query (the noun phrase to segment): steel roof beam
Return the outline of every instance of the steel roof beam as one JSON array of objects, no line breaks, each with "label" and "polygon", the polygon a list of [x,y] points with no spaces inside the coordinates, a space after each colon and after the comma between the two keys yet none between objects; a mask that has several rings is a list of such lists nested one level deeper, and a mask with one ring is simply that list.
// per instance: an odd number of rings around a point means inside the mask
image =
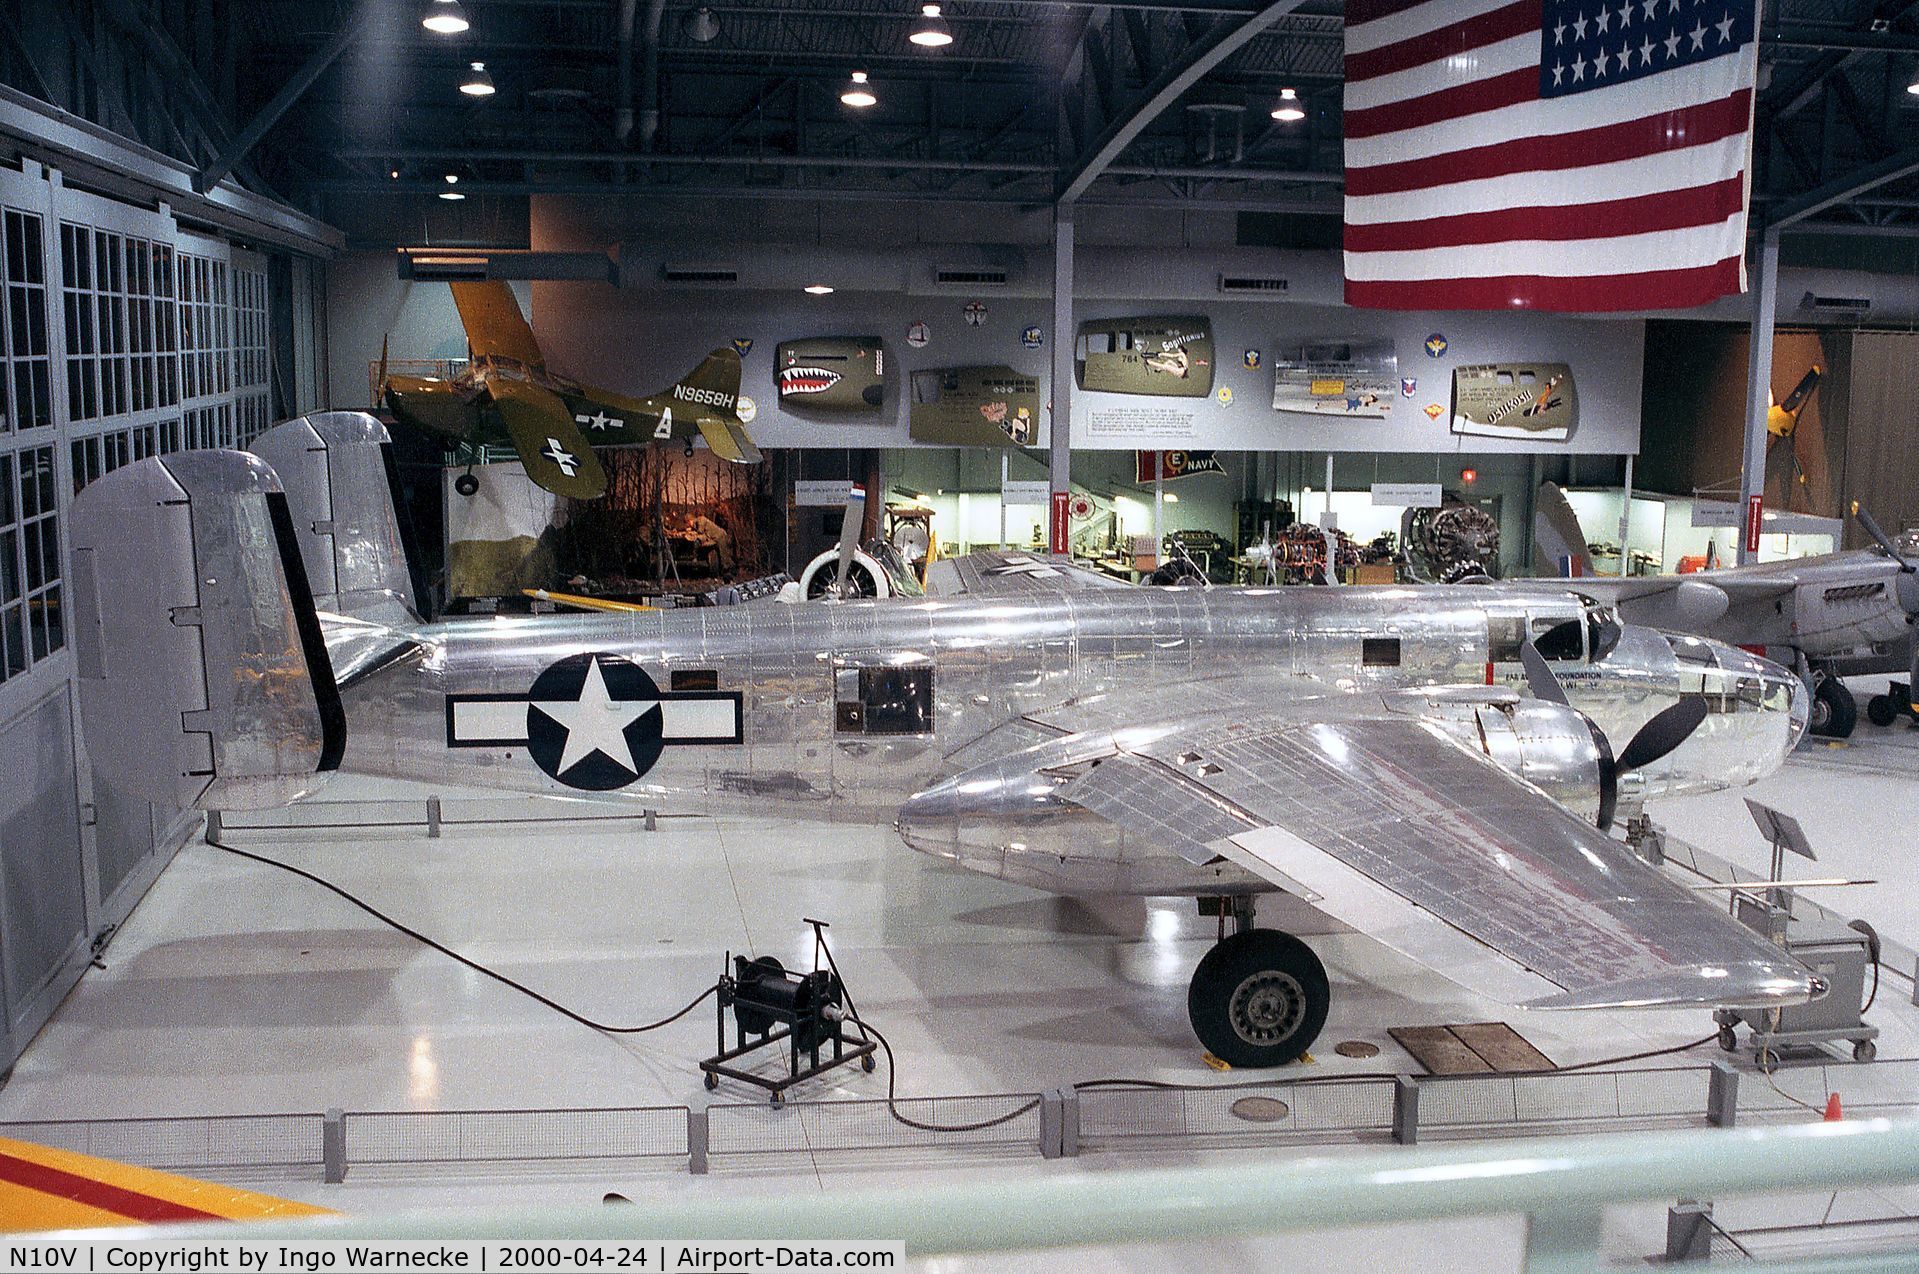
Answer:
[{"label": "steel roof beam", "polygon": [[293,105],[334,63],[365,27],[376,0],[360,0],[338,32],[314,52],[273,98],[259,111],[240,133],[223,147],[214,159],[195,174],[192,184],[196,192],[203,193],[217,185],[253,148]]},{"label": "steel roof beam", "polygon": [[1765,221],[1766,230],[1782,229],[1886,184],[1919,171],[1919,146],[1899,152],[1881,161],[1840,177],[1800,196],[1782,201],[1768,211]]},{"label": "steel roof beam", "polygon": [[1075,202],[1145,128],[1211,70],[1304,1],[1300,0],[1274,0],[1245,21],[1219,20],[1207,34],[1189,47],[1181,58],[1161,72],[1126,113],[1111,121],[1064,175],[1056,195],[1057,203],[1068,204]]}]

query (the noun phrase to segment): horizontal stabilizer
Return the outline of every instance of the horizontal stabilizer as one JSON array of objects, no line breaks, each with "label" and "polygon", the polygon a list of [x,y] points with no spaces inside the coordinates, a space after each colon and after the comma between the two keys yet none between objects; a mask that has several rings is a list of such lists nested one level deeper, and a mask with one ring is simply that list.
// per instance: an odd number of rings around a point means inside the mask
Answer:
[{"label": "horizontal stabilizer", "polygon": [[279,806],[315,789],[320,775],[337,767],[345,745],[345,721],[284,494],[271,467],[247,453],[209,450],[146,459],[103,476],[76,496],[71,511],[74,630],[81,714],[88,754],[96,770],[119,789],[165,806],[231,809]]}]

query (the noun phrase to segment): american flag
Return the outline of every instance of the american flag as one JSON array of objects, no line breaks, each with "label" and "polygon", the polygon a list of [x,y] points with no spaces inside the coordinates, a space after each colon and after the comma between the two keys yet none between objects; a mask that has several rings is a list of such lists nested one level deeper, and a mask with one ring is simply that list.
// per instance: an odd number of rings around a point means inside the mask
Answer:
[{"label": "american flag", "polygon": [[1687,307],[1743,290],[1750,139],[1757,57],[1753,0],[1347,0],[1344,115],[1346,300],[1352,305],[1381,308],[1594,311]]}]

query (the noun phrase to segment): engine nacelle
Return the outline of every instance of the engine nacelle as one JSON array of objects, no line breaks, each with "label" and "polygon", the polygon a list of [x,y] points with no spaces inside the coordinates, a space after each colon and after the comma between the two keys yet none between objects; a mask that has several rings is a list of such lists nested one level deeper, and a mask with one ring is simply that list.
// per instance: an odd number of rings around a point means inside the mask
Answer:
[{"label": "engine nacelle", "polygon": [[1615,757],[1605,734],[1584,714],[1572,708],[1536,699],[1522,699],[1510,702],[1445,702],[1421,704],[1420,715],[1466,746],[1482,752],[1503,769],[1543,790],[1556,801],[1602,828],[1610,827],[1619,797]]}]

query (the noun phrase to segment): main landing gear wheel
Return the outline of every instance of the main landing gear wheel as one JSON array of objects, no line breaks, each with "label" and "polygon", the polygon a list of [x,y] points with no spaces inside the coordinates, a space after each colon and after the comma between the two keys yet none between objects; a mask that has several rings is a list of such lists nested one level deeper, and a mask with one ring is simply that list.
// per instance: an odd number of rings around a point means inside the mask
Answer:
[{"label": "main landing gear wheel", "polygon": [[1852,734],[1856,725],[1858,711],[1855,699],[1842,682],[1834,677],[1824,677],[1816,684],[1810,709],[1809,732],[1825,738],[1845,739]]},{"label": "main landing gear wheel", "polygon": [[462,496],[470,497],[477,493],[479,486],[479,481],[470,471],[457,477],[454,485],[456,492]]},{"label": "main landing gear wheel", "polygon": [[1188,989],[1189,1020],[1200,1041],[1212,1055],[1236,1068],[1272,1068],[1297,1059],[1307,1050],[1325,1024],[1331,997],[1324,967],[1309,946],[1291,935],[1273,930],[1249,929],[1224,938],[1201,960]]},{"label": "main landing gear wheel", "polygon": [[1890,727],[1896,719],[1896,711],[1889,695],[1873,695],[1868,701],[1866,712],[1869,720],[1875,727]]}]

